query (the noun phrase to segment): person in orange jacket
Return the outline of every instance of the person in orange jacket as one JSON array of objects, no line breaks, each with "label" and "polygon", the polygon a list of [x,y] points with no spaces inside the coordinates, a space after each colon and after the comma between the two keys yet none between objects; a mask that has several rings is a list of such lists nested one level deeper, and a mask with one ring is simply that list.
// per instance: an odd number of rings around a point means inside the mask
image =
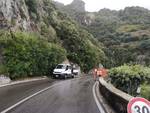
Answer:
[{"label": "person in orange jacket", "polygon": [[93,72],[94,81],[95,79],[96,81],[98,77],[106,77],[108,74],[108,70],[104,68],[95,68]]}]

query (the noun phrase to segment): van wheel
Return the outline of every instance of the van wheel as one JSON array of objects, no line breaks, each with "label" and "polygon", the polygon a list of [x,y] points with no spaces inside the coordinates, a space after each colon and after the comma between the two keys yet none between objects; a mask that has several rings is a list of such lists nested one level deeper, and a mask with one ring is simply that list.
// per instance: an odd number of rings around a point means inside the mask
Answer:
[{"label": "van wheel", "polygon": [[67,75],[64,75],[64,79],[67,79]]},{"label": "van wheel", "polygon": [[72,75],[72,78],[74,78],[74,75]]}]

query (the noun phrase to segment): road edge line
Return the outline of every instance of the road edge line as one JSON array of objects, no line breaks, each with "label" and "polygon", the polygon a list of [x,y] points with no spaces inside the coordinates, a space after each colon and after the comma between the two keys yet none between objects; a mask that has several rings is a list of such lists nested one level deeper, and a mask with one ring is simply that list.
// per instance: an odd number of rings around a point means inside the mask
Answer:
[{"label": "road edge line", "polygon": [[39,95],[39,94],[44,92],[48,90],[48,89],[52,89],[51,88],[61,84],[64,82],[62,80],[62,82],[54,84],[54,85],[47,87],[29,96],[23,99],[15,104],[4,110],[0,112],[1,113],[6,113],[11,110],[23,103],[28,100],[34,97],[35,96]]},{"label": "road edge line", "polygon": [[41,78],[28,80],[19,81],[5,84],[1,85],[0,84],[0,88],[9,86],[14,85],[25,83],[38,81],[42,80],[46,80],[48,78],[44,77],[46,78]]},{"label": "road edge line", "polygon": [[96,81],[95,84],[94,84],[92,89],[93,93],[94,99],[98,108],[100,112],[101,113],[106,113],[99,101],[96,95],[95,86],[96,88]]},{"label": "road edge line", "polygon": [[[58,83],[56,83],[54,84],[39,91],[23,99],[15,104],[0,112],[1,113],[6,113],[11,110],[15,108],[21,104],[27,101],[35,96],[39,95],[39,94],[44,92],[47,91],[47,90],[52,88],[63,83],[64,82],[66,81],[62,81]],[[72,80],[74,81],[78,79],[82,79],[80,78],[76,78],[74,79]],[[70,80],[65,80],[68,81]]]}]

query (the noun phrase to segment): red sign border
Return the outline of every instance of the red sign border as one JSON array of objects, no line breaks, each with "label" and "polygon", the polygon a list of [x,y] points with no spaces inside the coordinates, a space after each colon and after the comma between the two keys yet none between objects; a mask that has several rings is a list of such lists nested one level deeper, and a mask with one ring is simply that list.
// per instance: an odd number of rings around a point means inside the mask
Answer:
[{"label": "red sign border", "polygon": [[141,101],[145,103],[150,106],[150,102],[144,98],[138,97],[134,97],[136,98],[132,98],[129,103],[128,102],[127,109],[128,113],[131,113],[131,108],[134,103],[138,101]]}]

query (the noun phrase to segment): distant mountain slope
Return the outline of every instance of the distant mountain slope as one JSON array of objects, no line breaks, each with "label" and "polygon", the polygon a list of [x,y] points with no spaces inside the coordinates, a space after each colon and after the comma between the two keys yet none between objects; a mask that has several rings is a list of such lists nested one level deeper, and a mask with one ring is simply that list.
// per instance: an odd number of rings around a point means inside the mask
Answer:
[{"label": "distant mountain slope", "polygon": [[63,9],[64,12],[71,16],[74,20],[78,22],[78,24],[86,29],[91,33],[101,42],[106,46],[105,50],[104,50],[107,55],[108,59],[108,63],[109,67],[121,65],[125,63],[138,63],[146,65],[150,65],[150,53],[149,49],[150,31],[150,10],[146,9],[142,7],[127,7],[123,10],[115,11],[116,10],[102,9],[97,12],[82,12],[82,13],[76,10],[72,11],[71,9],[65,9],[69,7],[65,6],[62,8],[58,7],[58,8]]},{"label": "distant mountain slope", "polygon": [[70,10],[80,12],[85,12],[85,2],[84,2],[81,0],[73,0],[73,2],[71,4],[67,5],[65,5],[56,1],[52,1],[56,6],[58,8],[62,10],[63,9],[67,11],[68,9],[72,9]]}]

